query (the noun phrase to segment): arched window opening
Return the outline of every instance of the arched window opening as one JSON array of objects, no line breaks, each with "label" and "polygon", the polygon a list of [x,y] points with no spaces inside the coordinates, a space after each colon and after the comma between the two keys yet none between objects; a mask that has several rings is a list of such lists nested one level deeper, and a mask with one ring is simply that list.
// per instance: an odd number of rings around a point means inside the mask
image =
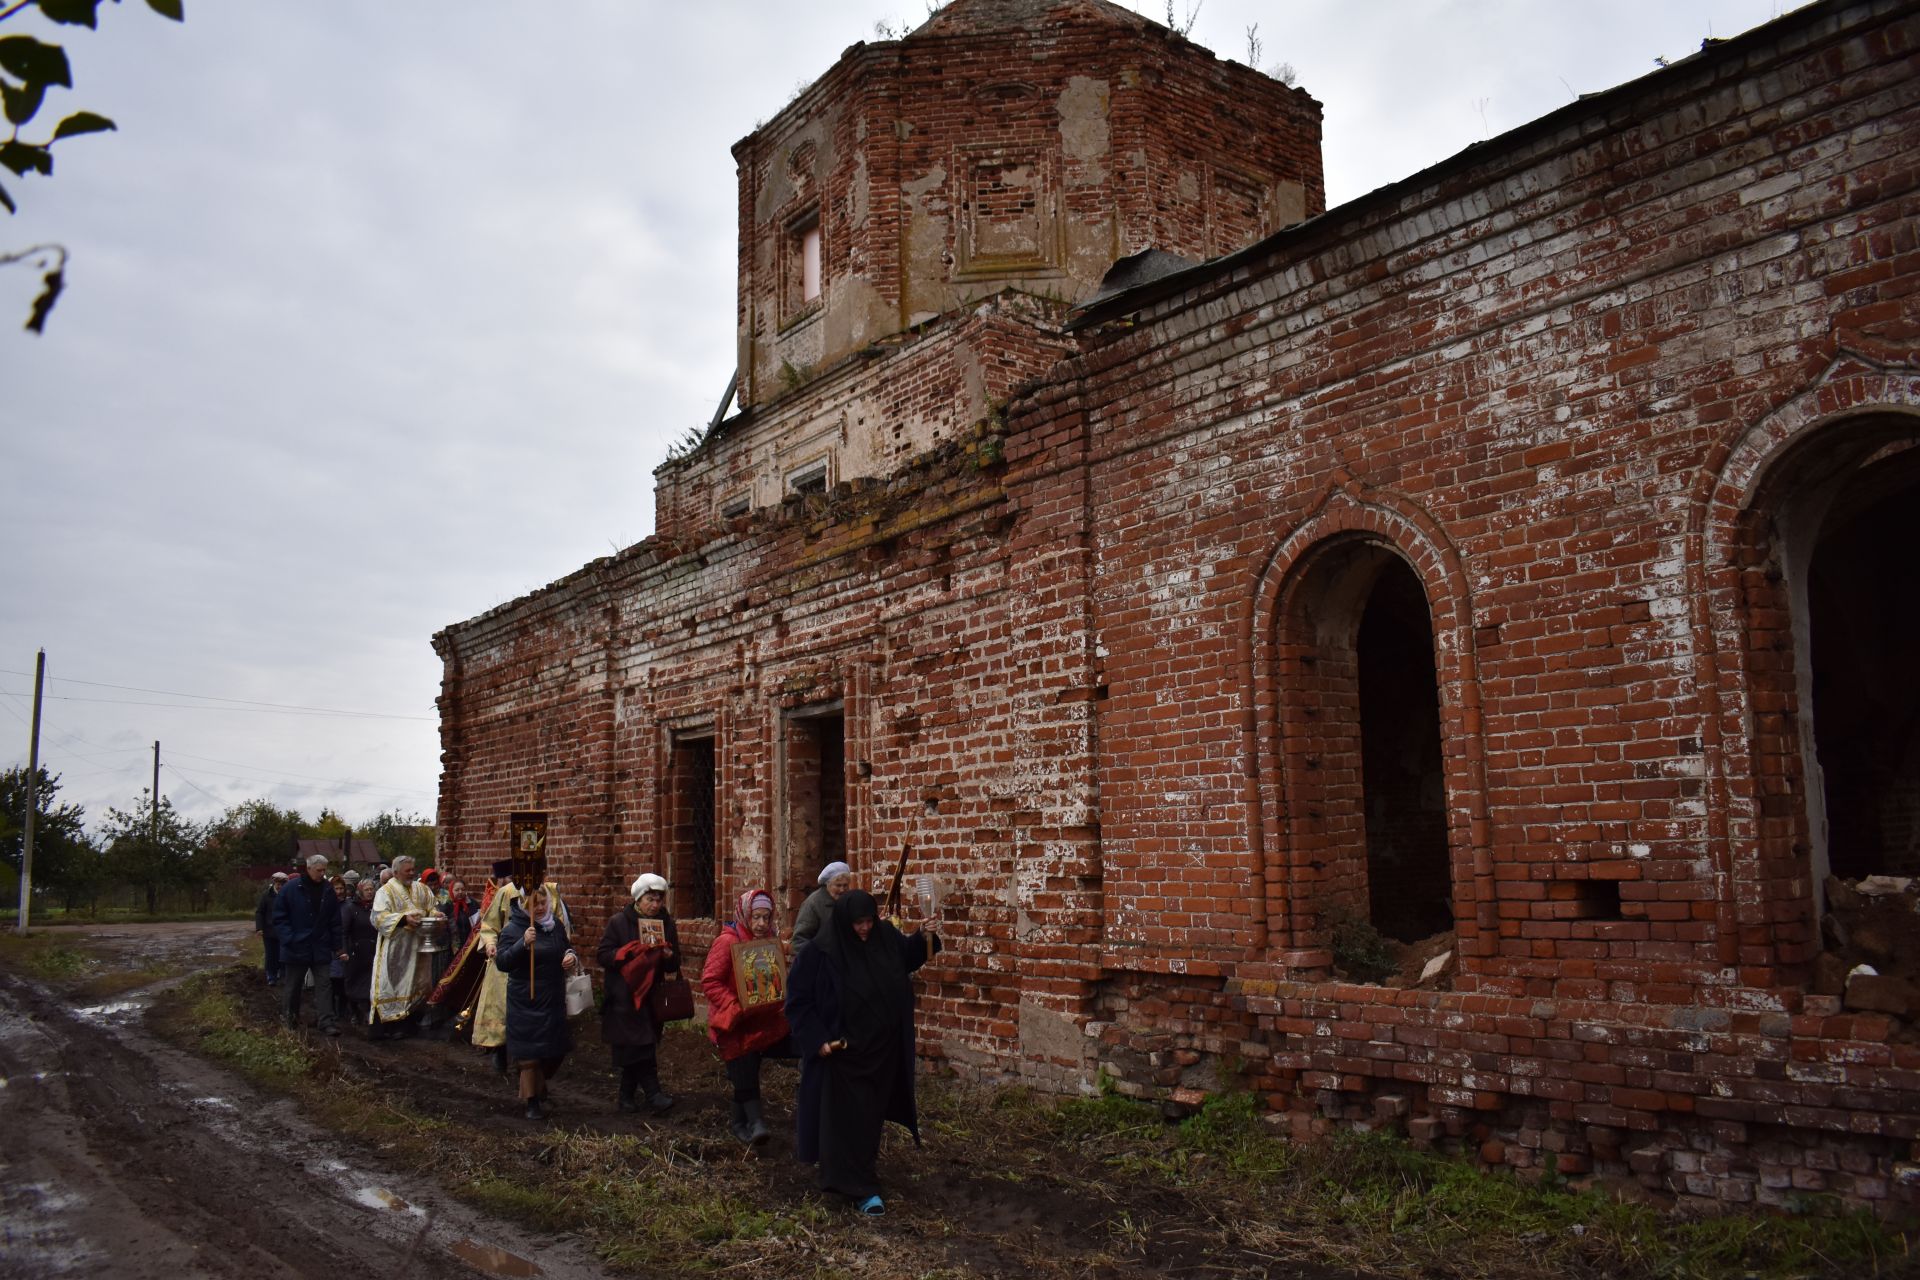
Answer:
[{"label": "arched window opening", "polygon": [[1416,576],[1402,560],[1388,560],[1366,600],[1356,640],[1369,917],[1382,935],[1411,943],[1451,928],[1453,924],[1437,678],[1433,632],[1426,597]]},{"label": "arched window opening", "polygon": [[1422,980],[1428,961],[1451,949],[1443,936],[1455,928],[1454,864],[1441,731],[1441,684],[1431,609],[1422,578],[1395,546],[1374,537],[1349,535],[1332,538],[1304,556],[1276,614],[1274,685],[1282,820],[1285,824],[1290,941],[1303,972],[1326,965],[1333,975],[1355,981],[1448,982],[1444,968]]},{"label": "arched window opening", "polygon": [[1803,685],[1810,693],[1817,788],[1808,788],[1816,852],[1823,846],[1827,872],[1845,882],[1875,875],[1920,875],[1920,658],[1920,494],[1920,452],[1910,440],[1883,449],[1831,486],[1812,534],[1805,574],[1806,658]]}]

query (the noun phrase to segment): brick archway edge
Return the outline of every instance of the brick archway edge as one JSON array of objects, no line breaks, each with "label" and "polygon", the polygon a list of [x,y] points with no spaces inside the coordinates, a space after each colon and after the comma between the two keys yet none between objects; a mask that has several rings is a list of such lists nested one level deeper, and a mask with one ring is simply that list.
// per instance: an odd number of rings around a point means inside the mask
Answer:
[{"label": "brick archway edge", "polygon": [[[1920,373],[1843,350],[1809,389],[1749,424],[1737,424],[1708,453],[1691,496],[1685,561],[1700,692],[1701,736],[1708,780],[1708,839],[1715,879],[1716,931],[1719,963],[1731,967],[1740,963],[1739,869],[1745,857],[1735,834],[1735,817],[1751,819],[1755,806],[1752,751],[1739,742],[1749,715],[1748,681],[1742,654],[1743,619],[1735,558],[1739,524],[1775,465],[1792,449],[1818,432],[1845,429],[1847,422],[1889,415],[1920,416]],[[1740,752],[1742,761],[1729,761],[1729,751]]]},{"label": "brick archway edge", "polygon": [[[1263,685],[1277,668],[1275,634],[1279,619],[1322,548],[1343,534],[1362,535],[1390,547],[1408,563],[1420,580],[1432,611],[1436,661],[1449,756],[1446,765],[1450,843],[1465,841],[1472,873],[1466,894],[1456,882],[1456,913],[1462,953],[1486,954],[1496,939],[1492,858],[1486,802],[1480,692],[1473,645],[1471,594],[1460,556],[1437,522],[1420,505],[1391,491],[1372,489],[1343,469],[1336,471],[1299,523],[1281,539],[1256,580],[1240,641],[1246,806],[1252,881],[1263,889],[1256,897],[1255,942],[1257,950],[1299,952],[1305,945],[1291,925],[1286,872],[1288,839],[1282,834],[1270,844],[1265,816],[1270,809],[1285,827],[1283,760],[1263,743],[1261,707],[1278,708],[1277,688],[1263,700]],[[1465,904],[1473,908],[1470,917],[1458,911]]]}]

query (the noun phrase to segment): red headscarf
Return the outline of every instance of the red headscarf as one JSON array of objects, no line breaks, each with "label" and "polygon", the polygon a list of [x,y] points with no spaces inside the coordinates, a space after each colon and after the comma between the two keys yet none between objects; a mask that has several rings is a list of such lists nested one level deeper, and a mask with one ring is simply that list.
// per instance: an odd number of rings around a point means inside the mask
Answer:
[{"label": "red headscarf", "polygon": [[[752,914],[756,900],[763,900],[770,913],[775,909],[771,895],[765,889],[753,888],[742,893],[738,899],[736,915],[733,923],[738,934],[743,940],[753,938],[751,922]],[[770,931],[769,936],[776,936],[776,931]]]}]

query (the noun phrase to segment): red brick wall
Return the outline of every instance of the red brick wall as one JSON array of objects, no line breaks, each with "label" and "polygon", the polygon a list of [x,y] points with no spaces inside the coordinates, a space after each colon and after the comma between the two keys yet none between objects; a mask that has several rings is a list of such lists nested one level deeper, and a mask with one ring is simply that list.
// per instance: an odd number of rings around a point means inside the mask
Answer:
[{"label": "red brick wall", "polygon": [[[555,852],[592,929],[660,850],[663,748],[675,730],[712,725],[720,777],[720,899],[783,877],[782,717],[839,703],[845,717],[847,855],[866,887],[882,890],[900,853],[950,882],[951,951],[926,971],[922,1048],[973,1071],[1083,1088],[1102,1067],[1138,1094],[1189,1104],[1239,1074],[1300,1132],[1366,1119],[1524,1168],[1616,1168],[1688,1196],[1778,1202],[1797,1189],[1913,1205],[1920,1174],[1920,1052],[1885,1019],[1805,992],[1813,910],[1790,593],[1781,588],[1772,516],[1821,450],[1920,433],[1916,18],[1912,5],[1821,6],[1546,119],[1272,241],[1180,293],[1095,322],[1080,350],[982,431],[963,434],[881,482],[787,503],[720,529],[694,521],[445,634],[443,860],[465,875],[494,853],[505,811],[532,797],[556,811]],[[1368,902],[1351,626],[1382,556],[1411,569],[1431,611],[1458,970],[1448,990],[1394,990],[1329,980],[1327,906]]]}]

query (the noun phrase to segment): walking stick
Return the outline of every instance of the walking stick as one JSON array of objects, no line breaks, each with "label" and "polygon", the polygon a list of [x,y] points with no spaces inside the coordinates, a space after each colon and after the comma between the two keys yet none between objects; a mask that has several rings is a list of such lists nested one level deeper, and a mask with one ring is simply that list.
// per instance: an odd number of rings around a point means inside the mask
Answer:
[{"label": "walking stick", "polygon": [[[544,845],[547,837],[548,815],[543,811],[519,811],[510,813],[508,826],[513,867],[513,880],[528,904],[529,930],[532,926],[530,895],[546,883],[547,858]],[[528,993],[530,1001],[534,994],[534,940],[522,934],[527,943],[529,966]]]}]

